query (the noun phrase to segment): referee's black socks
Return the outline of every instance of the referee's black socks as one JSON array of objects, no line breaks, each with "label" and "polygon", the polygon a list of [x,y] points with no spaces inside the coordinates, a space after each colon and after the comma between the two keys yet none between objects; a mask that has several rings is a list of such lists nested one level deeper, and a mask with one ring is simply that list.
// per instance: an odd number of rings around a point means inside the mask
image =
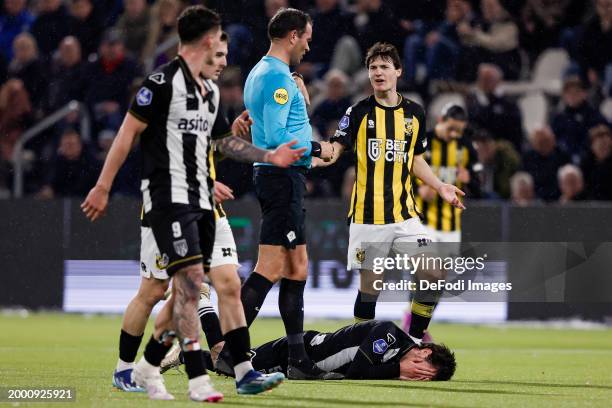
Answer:
[{"label": "referee's black socks", "polygon": [[375,318],[376,302],[377,302],[378,294],[375,295],[371,294],[365,293],[359,290],[357,294],[354,306],[354,317],[357,322],[371,320]]},{"label": "referee's black socks", "polygon": [[262,306],[269,291],[274,284],[266,278],[255,271],[254,271],[245,281],[241,289],[241,300],[243,305],[247,326],[250,326],[256,317],[261,307]]},{"label": "referee's black socks", "polygon": [[289,348],[289,360],[304,361],[308,359],[305,350],[303,339],[304,302],[303,297],[305,285],[306,281],[298,281],[285,278],[281,280],[278,300],[280,313],[284,324],[287,336]]}]

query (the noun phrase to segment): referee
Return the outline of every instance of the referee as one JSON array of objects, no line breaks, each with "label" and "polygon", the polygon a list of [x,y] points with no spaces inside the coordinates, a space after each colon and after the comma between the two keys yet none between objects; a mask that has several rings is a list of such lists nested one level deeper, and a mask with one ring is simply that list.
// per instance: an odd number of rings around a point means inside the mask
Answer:
[{"label": "referee", "polygon": [[[424,247],[431,239],[420,221],[411,181],[416,177],[436,191],[443,200],[458,208],[465,208],[457,196],[465,194],[455,186],[444,183],[434,174],[423,156],[427,146],[425,112],[419,104],[405,99],[396,91],[398,79],[401,75],[401,63],[396,47],[385,43],[376,43],[368,50],[365,61],[374,94],[353,105],[340,120],[337,131],[330,141],[334,147],[331,160],[326,163],[318,159],[313,164],[319,166],[329,165],[337,160],[341,152],[348,150],[356,156],[356,179],[353,189],[349,215],[350,229],[347,268],[361,270],[361,287],[355,302],[354,315],[357,321],[374,319],[378,292],[373,286],[374,278],[380,278],[365,267],[364,261],[372,257],[372,250],[381,251],[385,257],[391,252],[405,253],[404,244],[414,243]],[[414,341],[420,345],[439,296],[417,290],[412,301],[412,318],[409,334]],[[420,270],[417,279],[436,280],[435,271]],[[376,248],[368,248],[372,243],[376,243]]]},{"label": "referee", "polygon": [[329,375],[315,366],[306,354],[303,341],[303,296],[307,275],[308,258],[305,240],[303,199],[305,188],[305,173],[311,162],[311,156],[330,157],[331,145],[322,153],[321,144],[311,141],[312,129],[307,115],[306,104],[308,96],[300,78],[293,79],[288,65],[297,64],[308,50],[312,34],[312,21],[306,13],[295,9],[281,9],[272,18],[268,26],[268,33],[271,43],[269,51],[248,75],[244,91],[245,106],[253,119],[252,134],[253,145],[270,150],[283,143],[297,139],[297,146],[307,149],[303,158],[288,169],[284,169],[256,162],[254,172],[255,191],[262,210],[262,217],[258,259],[255,270],[244,283],[241,296],[248,326],[252,323],[273,284],[280,279],[279,307],[289,343],[288,364],[288,379],[319,379]]}]

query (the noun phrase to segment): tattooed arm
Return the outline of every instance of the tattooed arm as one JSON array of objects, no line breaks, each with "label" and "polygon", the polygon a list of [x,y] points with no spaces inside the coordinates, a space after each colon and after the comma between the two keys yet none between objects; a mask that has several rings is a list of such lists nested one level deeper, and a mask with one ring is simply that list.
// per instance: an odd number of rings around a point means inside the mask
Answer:
[{"label": "tattooed arm", "polygon": [[261,149],[234,135],[215,141],[215,147],[220,153],[229,158],[242,162],[263,162],[273,164],[279,167],[287,167],[301,158],[307,148],[295,149],[290,148],[298,142],[296,140],[281,145],[273,151]]}]

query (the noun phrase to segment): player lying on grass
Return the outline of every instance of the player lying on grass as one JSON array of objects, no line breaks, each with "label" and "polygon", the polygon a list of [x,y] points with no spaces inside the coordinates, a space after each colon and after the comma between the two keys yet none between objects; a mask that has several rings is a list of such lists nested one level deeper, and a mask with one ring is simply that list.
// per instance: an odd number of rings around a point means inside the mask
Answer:
[{"label": "player lying on grass", "polygon": [[[344,327],[332,333],[321,333],[317,331],[305,331],[304,336],[306,352],[316,366],[327,372],[341,373],[348,379],[394,379],[414,381],[447,381],[453,376],[456,366],[454,353],[443,344],[425,343],[418,345],[402,330],[392,322],[372,320]],[[287,367],[288,344],[286,336],[264,344],[252,350],[251,362],[255,370],[266,373],[279,372],[286,373]],[[216,365],[216,372],[233,377],[232,364],[220,358]],[[209,351],[203,351],[208,365],[213,367]],[[180,359],[165,362],[174,366],[180,365]],[[162,364],[162,370],[167,370],[171,366]]]}]

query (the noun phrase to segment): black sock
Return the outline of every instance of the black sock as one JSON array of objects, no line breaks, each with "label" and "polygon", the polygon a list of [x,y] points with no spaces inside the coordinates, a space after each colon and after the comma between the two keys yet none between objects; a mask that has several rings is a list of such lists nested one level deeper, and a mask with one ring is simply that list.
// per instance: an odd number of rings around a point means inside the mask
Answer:
[{"label": "black sock", "polygon": [[207,307],[198,309],[198,313],[200,317],[202,328],[204,332],[209,349],[212,349],[215,345],[223,340],[223,335],[221,330],[219,318],[213,308],[211,306]]},{"label": "black sock", "polygon": [[140,345],[143,337],[143,335],[137,336],[133,336],[123,330],[121,330],[119,342],[119,358],[123,361],[127,363],[134,362]]},{"label": "black sock", "polygon": [[169,341],[157,340],[152,335],[145,348],[144,353],[145,360],[152,365],[158,367],[160,366],[161,362],[171,347],[173,342]]},{"label": "black sock", "polygon": [[[206,350],[201,350],[205,362],[205,366],[208,367],[213,367],[212,357],[210,352]],[[184,363],[184,359],[181,351],[180,360],[183,364]]]},{"label": "black sock", "polygon": [[241,300],[243,305],[247,326],[248,327],[252,324],[258,313],[261,306],[262,306],[269,291],[274,284],[266,278],[255,271],[254,271],[245,281],[241,289]]},{"label": "black sock", "polygon": [[289,358],[293,360],[302,360],[307,359],[303,341],[303,327],[304,313],[303,304],[304,306],[303,295],[306,281],[289,280],[285,278],[281,280],[278,301],[280,313],[285,327],[289,345]]},{"label": "black sock", "polygon": [[375,318],[376,303],[378,295],[374,295],[358,291],[355,302],[354,309],[354,317],[356,321],[364,321],[371,320]]},{"label": "black sock", "polygon": [[187,338],[185,343],[185,341],[181,343],[183,354],[183,358],[188,379],[192,379],[206,374],[206,368],[204,356],[197,341],[189,341]]},{"label": "black sock", "polygon": [[231,355],[233,364],[234,366],[250,359],[250,339],[249,332],[246,326],[244,326],[227,332],[224,337]]},{"label": "black sock", "polygon": [[436,291],[423,291],[417,290],[414,294],[411,305],[411,321],[408,335],[419,339],[423,339],[424,332],[427,328],[431,320],[435,307],[438,302],[439,293]]}]

